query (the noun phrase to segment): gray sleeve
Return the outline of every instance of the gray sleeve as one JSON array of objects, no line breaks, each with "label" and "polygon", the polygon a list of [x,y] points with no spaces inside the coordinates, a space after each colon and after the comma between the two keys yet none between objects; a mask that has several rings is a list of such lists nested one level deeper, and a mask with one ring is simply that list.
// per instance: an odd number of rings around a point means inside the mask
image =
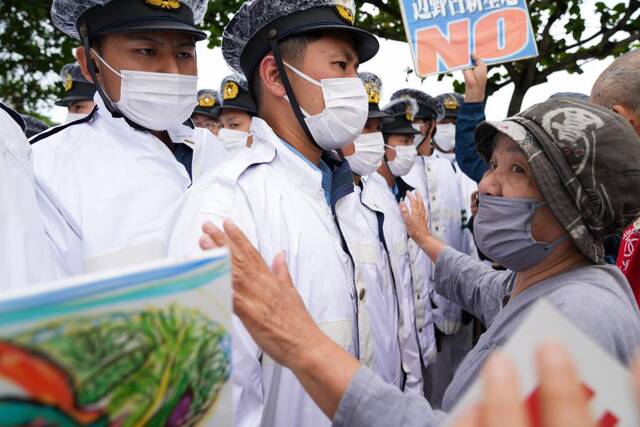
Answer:
[{"label": "gray sleeve", "polygon": [[397,388],[386,383],[378,377],[368,368],[362,367],[355,375],[341,401],[333,421],[333,427],[383,427],[396,425],[406,427],[428,427],[440,425],[446,418],[446,414],[433,409],[424,397],[411,394],[404,394]]},{"label": "gray sleeve", "polygon": [[481,320],[487,328],[500,310],[500,301],[507,292],[507,287],[513,273],[504,271],[500,272],[483,263],[457,251],[453,248],[447,247],[440,255],[435,265],[435,279],[434,288],[437,293],[457,304],[465,310]]}]

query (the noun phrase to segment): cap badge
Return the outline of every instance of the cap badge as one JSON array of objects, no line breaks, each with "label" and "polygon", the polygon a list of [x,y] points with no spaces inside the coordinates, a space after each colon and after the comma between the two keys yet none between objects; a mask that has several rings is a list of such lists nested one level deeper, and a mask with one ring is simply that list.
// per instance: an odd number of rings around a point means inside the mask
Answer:
[{"label": "cap badge", "polygon": [[223,94],[223,98],[225,101],[228,100],[232,100],[237,98],[239,94],[239,87],[237,83],[232,81],[228,81],[224,87]]},{"label": "cap badge", "polygon": [[381,95],[377,85],[376,85],[372,83],[365,83],[365,88],[368,94],[369,100],[367,101],[371,104],[379,104],[380,102]]},{"label": "cap badge", "polygon": [[68,92],[73,88],[73,79],[71,74],[67,74],[66,73],[65,78],[63,83],[65,91]]},{"label": "cap badge", "polygon": [[215,98],[210,95],[206,95],[199,98],[199,106],[205,108],[210,108],[215,106],[216,102]]},{"label": "cap badge", "polygon": [[459,108],[459,104],[457,100],[455,98],[451,97],[452,98],[446,98],[444,103],[444,107],[448,110],[456,110]]},{"label": "cap badge", "polygon": [[179,0],[144,0],[146,4],[150,5],[150,6],[162,9],[175,10],[180,9],[181,5]]},{"label": "cap badge", "polygon": [[344,21],[353,26],[355,23],[355,4],[353,0],[336,0],[336,9],[339,15]]},{"label": "cap badge", "polygon": [[407,106],[407,108],[405,112],[405,117],[408,122],[413,123],[414,119],[414,115],[411,106]]}]

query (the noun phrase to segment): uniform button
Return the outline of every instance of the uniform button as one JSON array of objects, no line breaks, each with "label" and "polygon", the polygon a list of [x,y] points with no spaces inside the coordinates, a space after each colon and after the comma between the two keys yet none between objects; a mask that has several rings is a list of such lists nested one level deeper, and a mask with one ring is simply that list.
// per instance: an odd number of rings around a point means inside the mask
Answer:
[{"label": "uniform button", "polygon": [[418,332],[421,333],[423,332],[423,328],[420,328]]},{"label": "uniform button", "polygon": [[436,202],[434,201],[436,201],[436,197],[434,197],[436,196],[432,197],[432,201]]},{"label": "uniform button", "polygon": [[364,300],[366,293],[365,288],[362,288],[359,293],[359,297],[360,301],[364,301]]},{"label": "uniform button", "polygon": [[417,299],[420,300],[421,299],[421,295],[419,294],[417,294]]},{"label": "uniform button", "polygon": [[440,228],[437,226],[435,228],[436,231],[439,231]]}]

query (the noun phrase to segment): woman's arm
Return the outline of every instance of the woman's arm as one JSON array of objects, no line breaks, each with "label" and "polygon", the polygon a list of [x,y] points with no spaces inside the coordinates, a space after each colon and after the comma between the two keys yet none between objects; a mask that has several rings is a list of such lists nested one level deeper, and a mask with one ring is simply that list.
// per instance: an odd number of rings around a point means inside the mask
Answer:
[{"label": "woman's arm", "polygon": [[409,193],[406,200],[401,203],[401,212],[409,235],[431,259],[435,265],[435,277],[434,288],[436,292],[480,319],[488,328],[500,308],[500,301],[507,291],[507,285],[512,274],[508,272],[498,272],[483,263],[457,251],[445,245],[432,235],[429,230],[426,209],[420,194],[413,194]]}]

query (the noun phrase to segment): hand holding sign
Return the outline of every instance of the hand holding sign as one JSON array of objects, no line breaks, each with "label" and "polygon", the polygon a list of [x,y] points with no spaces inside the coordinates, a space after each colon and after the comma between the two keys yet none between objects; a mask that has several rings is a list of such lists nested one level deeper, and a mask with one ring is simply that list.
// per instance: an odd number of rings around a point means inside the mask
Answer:
[{"label": "hand holding sign", "polygon": [[474,68],[468,69],[463,71],[465,83],[465,103],[473,103],[484,102],[486,91],[488,68],[482,59],[479,59],[476,55],[472,55],[471,58],[476,65]]}]

